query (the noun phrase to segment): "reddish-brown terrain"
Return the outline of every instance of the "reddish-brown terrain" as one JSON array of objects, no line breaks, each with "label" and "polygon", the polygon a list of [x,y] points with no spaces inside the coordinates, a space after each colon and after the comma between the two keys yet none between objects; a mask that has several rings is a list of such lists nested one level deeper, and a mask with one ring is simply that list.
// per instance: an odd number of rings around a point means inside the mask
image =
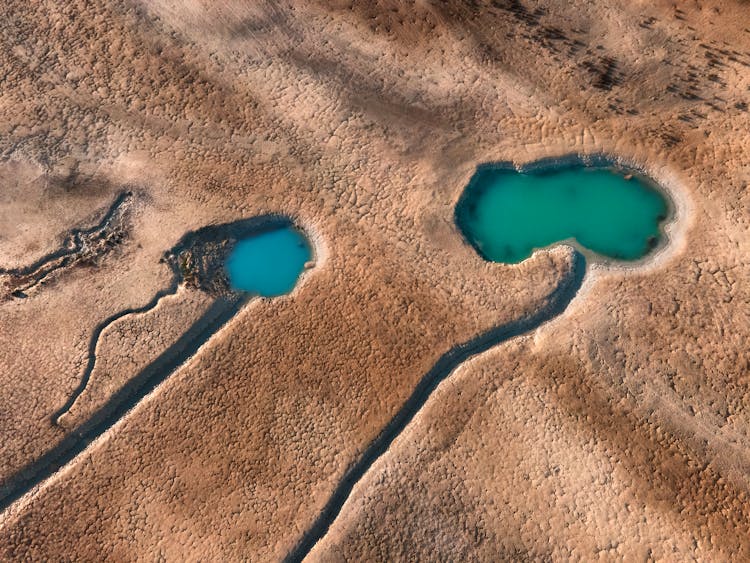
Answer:
[{"label": "reddish-brown terrain", "polygon": [[[578,0],[257,2],[248,0],[6,2],[0,10],[0,355],[0,492],[18,497],[0,514],[0,558],[7,560],[274,560],[307,556],[312,560],[746,560],[750,556],[750,136],[750,5],[740,0],[597,2]],[[353,468],[443,355],[490,330],[540,316],[576,273],[576,255],[566,246],[538,252],[518,266],[486,263],[464,242],[453,221],[455,204],[478,163],[601,153],[624,159],[661,183],[677,207],[667,247],[631,269],[590,263],[580,290],[544,323],[456,365],[378,457],[359,475],[321,529],[320,515]],[[92,331],[112,313],[142,307],[173,278],[162,257],[189,230],[269,213],[288,215],[311,236],[316,262],[289,296],[251,301],[177,370],[59,471],[28,488],[19,485],[42,457],[75,433],[77,424],[132,378],[146,358],[160,354],[207,305],[205,298],[184,287],[145,313],[125,316],[102,334],[90,386],[61,426],[51,420],[81,381]],[[96,228],[123,191],[133,193],[121,223],[14,298],[20,271],[65,246],[71,231]]]}]

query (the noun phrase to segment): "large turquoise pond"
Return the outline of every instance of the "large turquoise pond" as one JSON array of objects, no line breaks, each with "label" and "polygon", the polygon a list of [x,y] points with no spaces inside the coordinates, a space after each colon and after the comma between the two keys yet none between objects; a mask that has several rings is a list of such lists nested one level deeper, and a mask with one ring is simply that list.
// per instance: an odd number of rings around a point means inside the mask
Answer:
[{"label": "large turquoise pond", "polygon": [[266,297],[272,297],[288,293],[292,290],[304,268],[305,264],[311,257],[311,249],[305,237],[297,230],[289,225],[253,235],[237,242],[227,259],[226,269],[231,287],[235,290],[251,293]]},{"label": "large turquoise pond", "polygon": [[494,262],[517,263],[529,257],[535,249],[543,248],[572,238],[582,247],[607,258],[626,261],[642,258],[658,244],[661,236],[660,223],[666,219],[668,211],[667,201],[646,178],[615,169],[591,167],[579,164],[537,171],[519,172],[513,169],[486,167],[478,169],[455,209],[458,228],[483,257]]}]

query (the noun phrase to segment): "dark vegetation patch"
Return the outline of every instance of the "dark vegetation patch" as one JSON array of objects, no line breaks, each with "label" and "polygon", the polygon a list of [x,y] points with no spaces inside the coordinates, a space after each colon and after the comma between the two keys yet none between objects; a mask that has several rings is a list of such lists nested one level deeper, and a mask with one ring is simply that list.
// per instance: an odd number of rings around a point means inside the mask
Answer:
[{"label": "dark vegetation patch", "polygon": [[[586,30],[577,28],[563,29],[559,20],[554,20],[546,7],[536,6],[528,0],[490,0],[486,2],[476,0],[466,4],[462,10],[444,5],[447,20],[467,22],[466,28],[473,31],[481,58],[486,64],[511,67],[515,54],[504,46],[508,40],[522,40],[534,49],[542,48],[551,55],[551,60],[562,65],[570,62],[585,73],[584,87],[611,94],[604,103],[605,109],[618,115],[639,115],[639,110],[630,107],[615,94],[627,78],[627,61],[619,60],[602,45],[593,44]],[[663,62],[664,67],[673,69],[673,75],[661,93],[676,97],[690,106],[677,117],[679,121],[691,127],[699,127],[702,120],[708,118],[713,112],[746,111],[747,103],[728,101],[732,98],[721,93],[730,89],[735,75],[745,73],[750,64],[750,53],[726,42],[713,41],[696,44],[683,35],[672,35],[670,39],[670,52]],[[660,21],[658,17],[645,15],[637,24],[646,33],[659,33]],[[506,20],[506,25],[490,35],[487,25],[473,24],[492,16]],[[676,131],[659,136],[671,147],[681,137]],[[702,51],[699,61],[680,64],[683,54],[694,60],[696,47]],[[674,19],[687,21],[688,16],[682,9],[675,8],[673,14]],[[653,83],[655,100],[659,97],[659,87]],[[689,31],[690,25],[682,24]]]},{"label": "dark vegetation patch", "polygon": [[[547,21],[548,9],[541,6],[531,9],[520,0],[493,0],[490,7],[496,11],[510,15],[515,23],[514,30],[508,34],[512,37],[518,33],[525,39],[540,46],[553,55],[553,60],[559,61],[563,58],[579,57],[577,66],[586,71],[590,79],[588,83],[592,88],[603,91],[609,91],[624,82],[624,75],[621,64],[614,57],[603,52],[603,46],[590,47],[585,41],[583,30],[565,30]],[[502,60],[501,54],[493,52],[490,41],[486,41],[481,47],[484,57],[496,61]]]},{"label": "dark vegetation patch", "polygon": [[[677,69],[666,89],[667,93],[677,96],[685,101],[693,103],[694,107],[678,116],[679,120],[696,128],[700,126],[702,121],[710,117],[712,112],[723,113],[732,109],[742,111],[747,111],[747,102],[741,100],[733,103],[728,102],[729,96],[724,95],[731,89],[730,80],[738,74],[744,74],[750,66],[750,52],[740,50],[725,42],[712,41],[698,43],[697,48],[702,53],[701,62],[684,65],[671,64]],[[680,10],[675,10],[675,17],[679,16]]]},{"label": "dark vegetation patch", "polygon": [[590,61],[584,61],[582,65],[592,76],[593,80],[592,84],[597,89],[609,91],[615,86],[622,84],[622,76],[618,71],[618,62],[613,57],[607,56],[602,56],[598,60]]}]

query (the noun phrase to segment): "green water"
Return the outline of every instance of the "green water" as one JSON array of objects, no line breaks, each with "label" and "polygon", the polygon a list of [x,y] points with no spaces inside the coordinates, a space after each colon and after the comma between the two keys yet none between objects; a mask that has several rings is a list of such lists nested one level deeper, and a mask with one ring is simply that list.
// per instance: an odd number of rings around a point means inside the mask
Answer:
[{"label": "green water", "polygon": [[231,287],[236,290],[257,294],[266,297],[271,297],[288,293],[292,290],[304,268],[305,263],[311,258],[311,251],[306,239],[300,232],[291,227],[282,227],[273,230],[260,233],[239,241],[227,258],[226,269]]},{"label": "green water", "polygon": [[618,260],[636,260],[647,254],[660,240],[659,224],[666,218],[668,207],[664,197],[644,179],[635,175],[627,179],[624,173],[611,169],[589,167],[582,165],[568,165],[558,169],[520,173],[514,170],[497,168],[481,168],[472,179],[456,210],[456,221],[464,235],[486,259],[497,262],[517,263],[529,257],[533,251],[572,238],[581,246],[599,255]]}]

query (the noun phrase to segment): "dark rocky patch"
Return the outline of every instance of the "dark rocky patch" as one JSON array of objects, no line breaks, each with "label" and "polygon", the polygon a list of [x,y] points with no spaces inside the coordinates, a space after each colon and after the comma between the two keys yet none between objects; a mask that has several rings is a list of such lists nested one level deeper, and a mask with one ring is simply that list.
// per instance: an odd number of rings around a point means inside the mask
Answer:
[{"label": "dark rocky patch", "polygon": [[128,213],[134,197],[133,191],[123,191],[117,197],[99,223],[87,229],[72,229],[66,236],[60,248],[44,256],[28,266],[11,269],[0,269],[0,281],[4,278],[3,289],[0,293],[0,300],[12,297],[26,297],[28,291],[47,282],[51,275],[82,265],[96,265],[100,259],[122,243],[128,237]]}]

